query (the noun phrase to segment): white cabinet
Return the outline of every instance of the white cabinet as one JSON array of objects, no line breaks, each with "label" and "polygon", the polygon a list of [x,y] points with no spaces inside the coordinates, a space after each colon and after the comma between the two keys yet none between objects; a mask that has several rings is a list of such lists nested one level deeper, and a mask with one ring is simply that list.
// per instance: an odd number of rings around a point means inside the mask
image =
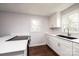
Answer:
[{"label": "white cabinet", "polygon": [[46,42],[47,40],[47,44],[50,48],[54,48],[52,46],[52,43],[50,37],[52,36],[47,35],[47,39]]},{"label": "white cabinet", "polygon": [[65,56],[72,56],[72,43],[73,42],[69,41],[63,39],[60,39],[60,48],[59,52],[60,50],[60,55]]},{"label": "white cabinet", "polygon": [[55,13],[53,16],[52,14],[49,18],[49,27],[57,27],[57,17]]},{"label": "white cabinet", "polygon": [[73,41],[73,56],[79,56],[79,43],[74,43]]},{"label": "white cabinet", "polygon": [[49,34],[47,41],[47,45],[57,53],[60,55],[67,56],[71,56],[72,54],[72,42],[70,41],[65,40],[55,36],[50,36]]},{"label": "white cabinet", "polygon": [[61,16],[60,18],[60,13],[56,12],[56,13],[50,16],[49,19],[49,27],[52,28],[60,27],[60,20]]},{"label": "white cabinet", "polygon": [[56,38],[55,37],[51,37],[50,35],[48,42],[49,42],[49,45],[53,50],[57,51],[58,47],[58,42]]},{"label": "white cabinet", "polygon": [[47,45],[57,53],[60,55],[60,50],[59,52],[60,44],[59,39],[57,37],[53,36],[50,36],[49,34],[47,41]]}]

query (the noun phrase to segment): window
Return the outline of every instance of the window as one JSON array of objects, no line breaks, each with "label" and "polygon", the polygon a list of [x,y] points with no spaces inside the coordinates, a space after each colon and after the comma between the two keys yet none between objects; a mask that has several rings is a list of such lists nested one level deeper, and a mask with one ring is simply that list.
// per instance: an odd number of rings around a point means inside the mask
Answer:
[{"label": "window", "polygon": [[42,29],[40,27],[41,25],[40,20],[36,19],[32,19],[31,22],[31,31],[34,32],[38,32]]},{"label": "window", "polygon": [[62,16],[62,29],[64,32],[68,32],[68,30],[69,28],[69,32],[72,33],[78,33],[79,31],[79,14],[78,10],[75,10]]}]

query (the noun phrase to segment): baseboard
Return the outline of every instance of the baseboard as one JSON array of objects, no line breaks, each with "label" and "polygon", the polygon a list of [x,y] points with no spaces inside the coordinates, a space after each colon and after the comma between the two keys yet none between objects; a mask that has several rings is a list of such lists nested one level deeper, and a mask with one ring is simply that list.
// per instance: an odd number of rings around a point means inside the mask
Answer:
[{"label": "baseboard", "polygon": [[38,44],[33,44],[29,45],[29,47],[33,47],[37,46],[46,45],[46,43],[42,43]]}]

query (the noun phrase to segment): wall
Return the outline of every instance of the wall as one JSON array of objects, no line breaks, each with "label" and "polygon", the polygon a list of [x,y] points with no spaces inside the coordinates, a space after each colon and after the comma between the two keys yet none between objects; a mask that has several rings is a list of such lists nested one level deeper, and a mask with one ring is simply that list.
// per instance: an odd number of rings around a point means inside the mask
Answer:
[{"label": "wall", "polygon": [[0,32],[4,33],[2,32],[6,33],[18,35],[19,34],[26,34],[30,31],[30,27],[29,29],[30,26],[29,23],[29,19],[30,17],[26,15],[21,15],[12,13],[14,14],[11,13],[3,12],[2,12],[0,14],[0,21],[2,25],[1,24],[2,31],[0,31]]},{"label": "wall", "polygon": [[[48,18],[44,16],[36,16],[25,14],[18,13],[4,12],[0,12],[0,35],[10,34],[19,35],[24,35],[28,34],[32,36],[31,46],[37,45],[45,43],[44,34],[44,33],[48,31]],[[36,30],[38,31],[32,31],[32,20],[40,20],[37,22],[40,22],[40,25],[37,26],[41,29],[40,31]]]}]

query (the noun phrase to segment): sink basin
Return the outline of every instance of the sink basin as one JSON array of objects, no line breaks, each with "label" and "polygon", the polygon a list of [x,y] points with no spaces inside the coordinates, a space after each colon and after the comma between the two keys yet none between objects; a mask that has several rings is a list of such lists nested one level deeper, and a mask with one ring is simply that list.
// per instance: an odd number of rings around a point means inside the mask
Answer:
[{"label": "sink basin", "polygon": [[57,36],[69,39],[76,39],[78,38],[68,36],[62,35],[57,35]]}]

